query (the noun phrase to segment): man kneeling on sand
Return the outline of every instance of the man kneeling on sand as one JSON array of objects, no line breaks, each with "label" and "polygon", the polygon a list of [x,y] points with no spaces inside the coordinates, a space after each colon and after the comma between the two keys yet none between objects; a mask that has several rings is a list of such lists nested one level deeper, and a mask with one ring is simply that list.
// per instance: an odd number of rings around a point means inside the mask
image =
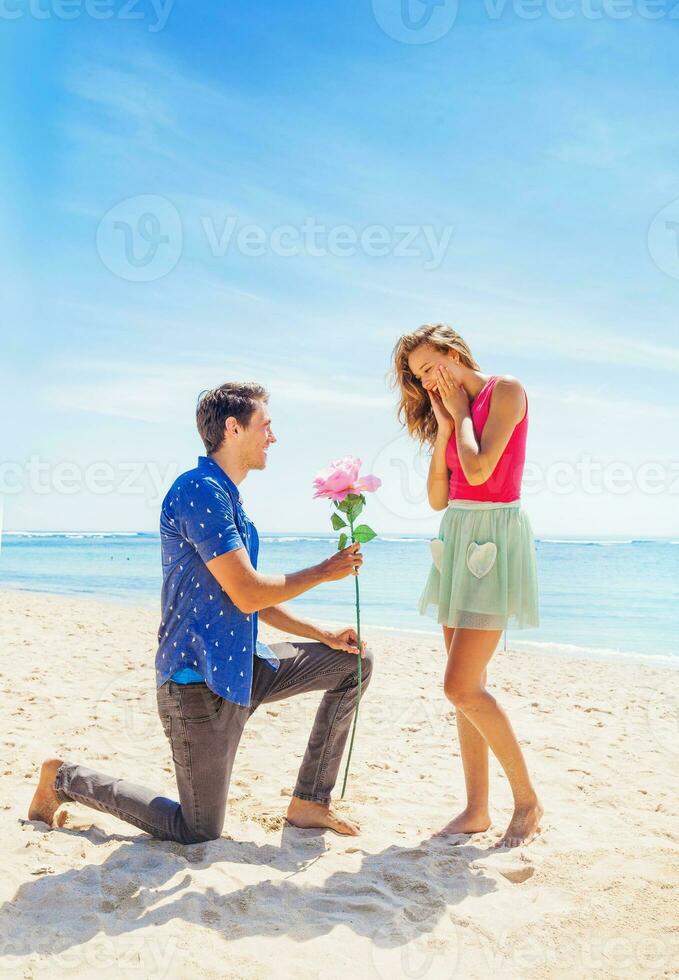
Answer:
[{"label": "man kneeling on sand", "polygon": [[[187,844],[215,839],[221,835],[233,762],[245,723],[257,706],[317,689],[323,693],[286,817],[293,826],[327,828],[351,836],[360,832],[356,824],[333,813],[330,803],[357,696],[358,639],[352,627],[332,633],[299,618],[280,604],[321,584],[356,574],[363,561],[359,544],[353,544],[314,566],[286,575],[261,575],[257,570],[259,535],[244,510],[237,487],[252,469],[265,469],[268,449],[274,442],[266,390],[257,384],[227,383],[200,396],[196,422],[207,454],[177,479],[163,501],[160,523],[163,577],[162,614],[155,668],[159,717],[171,747],[180,803],[131,782],[56,757],[43,762],[39,784],[29,809],[29,818],[57,825],[56,811],[62,803],[75,801],[112,814],[158,838]],[[258,616],[272,627],[313,641],[266,645],[257,641]],[[362,644],[362,693],[369,681],[373,662]]]}]

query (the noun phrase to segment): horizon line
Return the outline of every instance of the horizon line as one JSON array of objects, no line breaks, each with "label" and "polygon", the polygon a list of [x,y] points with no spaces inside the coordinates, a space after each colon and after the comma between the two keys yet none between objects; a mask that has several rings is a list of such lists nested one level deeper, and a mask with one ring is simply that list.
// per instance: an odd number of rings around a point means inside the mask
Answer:
[{"label": "horizon line", "polygon": [[[573,541],[586,543],[606,540],[627,541],[631,543],[643,541],[668,541],[679,537],[679,532],[669,533],[665,535],[643,535],[635,536],[633,532],[622,534],[589,534],[585,533],[569,534],[565,532],[555,532],[551,533],[535,534],[535,540]],[[17,529],[0,531],[0,537],[4,536],[33,535],[38,536],[61,535],[110,536],[128,537],[145,535],[159,537],[160,531],[139,530],[125,531],[115,530],[45,529]],[[332,529],[327,531],[293,530],[294,531],[258,530],[259,537],[268,536],[288,537],[305,536],[332,537],[336,533]],[[420,533],[412,531],[390,531],[379,534],[375,538],[407,537],[431,539],[432,533]]]}]

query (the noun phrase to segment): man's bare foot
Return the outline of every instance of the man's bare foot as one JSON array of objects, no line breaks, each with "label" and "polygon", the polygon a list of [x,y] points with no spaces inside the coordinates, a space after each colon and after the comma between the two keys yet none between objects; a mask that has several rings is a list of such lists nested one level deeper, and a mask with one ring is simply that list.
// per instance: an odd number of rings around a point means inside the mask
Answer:
[{"label": "man's bare foot", "polygon": [[504,847],[513,848],[530,842],[537,834],[540,828],[540,821],[543,815],[544,811],[537,798],[534,803],[527,806],[516,808],[507,829],[501,839],[493,845],[497,848]]},{"label": "man's bare foot", "polygon": [[442,837],[463,834],[470,834],[481,833],[487,831],[491,824],[490,816],[487,811],[479,812],[466,809],[457,816],[441,829],[432,836],[437,837]]},{"label": "man's bare foot", "polygon": [[61,814],[55,824],[55,815],[58,808],[62,806],[62,802],[57,795],[54,786],[54,781],[57,771],[65,760],[53,758],[43,762],[41,769],[38,786],[32,799],[28,812],[28,819],[45,822],[50,827],[59,826],[63,824],[66,814]]},{"label": "man's bare foot", "polygon": [[291,825],[301,828],[327,828],[344,835],[357,836],[360,832],[359,826],[349,820],[336,815],[329,806],[312,801],[307,801],[293,796],[287,811],[287,820]]}]

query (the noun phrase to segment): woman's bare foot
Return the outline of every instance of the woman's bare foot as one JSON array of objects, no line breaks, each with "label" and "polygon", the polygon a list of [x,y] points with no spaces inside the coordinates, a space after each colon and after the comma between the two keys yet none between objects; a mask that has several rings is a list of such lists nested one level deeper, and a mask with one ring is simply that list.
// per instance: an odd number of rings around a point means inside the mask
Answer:
[{"label": "woman's bare foot", "polygon": [[505,847],[512,848],[526,844],[533,840],[540,828],[540,820],[545,812],[537,798],[534,803],[521,807],[516,808],[507,829],[501,839],[494,844],[495,848]]},{"label": "woman's bare foot", "polygon": [[467,808],[432,836],[436,837],[453,836],[453,835],[482,833],[488,830],[491,824],[490,816],[487,811],[473,811]]},{"label": "woman's bare foot", "polygon": [[331,810],[330,806],[311,801],[307,801],[293,796],[289,805],[287,813],[287,820],[291,825],[301,828],[327,828],[344,835],[357,836],[360,832],[360,828],[350,820],[340,817]]},{"label": "woman's bare foot", "polygon": [[38,786],[30,804],[27,819],[45,822],[50,827],[62,825],[65,818],[65,813],[55,822],[55,815],[58,808],[62,806],[62,802],[57,795],[54,786],[54,781],[57,771],[65,760],[54,758],[42,762]]}]

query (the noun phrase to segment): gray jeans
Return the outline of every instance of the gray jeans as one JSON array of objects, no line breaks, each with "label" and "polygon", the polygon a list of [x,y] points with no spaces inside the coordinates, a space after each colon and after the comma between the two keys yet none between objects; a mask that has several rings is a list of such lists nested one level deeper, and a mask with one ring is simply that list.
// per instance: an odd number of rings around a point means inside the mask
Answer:
[{"label": "gray jeans", "polygon": [[[334,786],[351,723],[357,692],[357,657],[316,642],[292,642],[296,655],[282,660],[276,672],[255,656],[251,706],[239,706],[212,692],[205,683],[178,684],[170,680],[157,689],[158,713],[172,750],[180,803],[161,796],[146,788],[72,762],[64,762],[57,771],[54,786],[58,797],[64,802],[77,801],[98,810],[112,814],[159,839],[171,840],[186,844],[218,838],[222,833],[229,785],[236,751],[246,722],[257,706],[314,690],[325,691],[319,706],[293,794],[302,799],[328,804]],[[362,663],[362,693],[369,684],[373,661],[368,653]],[[270,645],[274,653],[289,649],[288,643]],[[275,748],[270,755],[275,761]]]}]

